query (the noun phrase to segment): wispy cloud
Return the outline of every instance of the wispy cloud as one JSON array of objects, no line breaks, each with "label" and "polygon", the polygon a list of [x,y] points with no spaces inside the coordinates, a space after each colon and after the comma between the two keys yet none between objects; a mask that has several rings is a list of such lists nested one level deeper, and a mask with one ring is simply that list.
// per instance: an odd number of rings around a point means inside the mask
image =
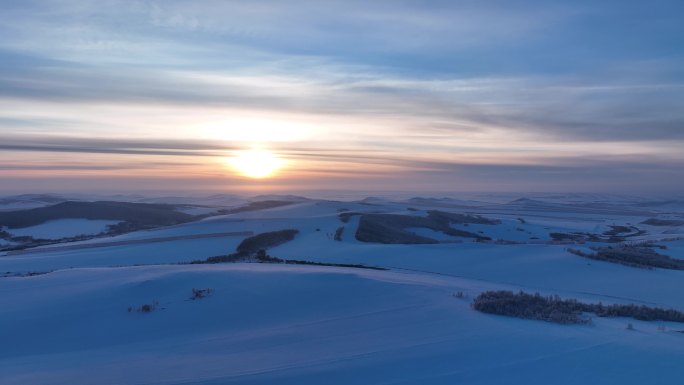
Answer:
[{"label": "wispy cloud", "polygon": [[376,166],[372,171],[431,178],[433,184],[441,184],[446,175],[484,183],[479,170],[522,186],[560,174],[570,181],[587,177],[587,158],[598,176],[633,172],[635,181],[654,173],[658,166],[673,173],[684,158],[684,51],[677,42],[684,30],[677,17],[683,7],[675,1],[657,1],[657,7],[636,1],[521,2],[513,9],[508,2],[318,1],[277,2],[219,1],[109,1],[96,3],[73,0],[47,1],[4,1],[0,6],[0,139],[0,151],[61,158],[65,171],[78,169],[71,162],[76,154],[107,154],[114,156],[171,157],[219,158],[241,147],[257,144],[266,145],[297,161],[299,171],[349,174],[364,163]]}]

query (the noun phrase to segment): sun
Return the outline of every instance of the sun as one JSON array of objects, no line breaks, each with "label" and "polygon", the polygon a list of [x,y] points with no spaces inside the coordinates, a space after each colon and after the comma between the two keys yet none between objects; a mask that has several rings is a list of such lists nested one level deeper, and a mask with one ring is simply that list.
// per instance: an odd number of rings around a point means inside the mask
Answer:
[{"label": "sun", "polygon": [[227,163],[233,167],[239,174],[250,178],[261,179],[270,177],[283,166],[283,161],[270,151],[259,149],[253,149],[249,150],[240,151],[233,157],[228,159]]}]

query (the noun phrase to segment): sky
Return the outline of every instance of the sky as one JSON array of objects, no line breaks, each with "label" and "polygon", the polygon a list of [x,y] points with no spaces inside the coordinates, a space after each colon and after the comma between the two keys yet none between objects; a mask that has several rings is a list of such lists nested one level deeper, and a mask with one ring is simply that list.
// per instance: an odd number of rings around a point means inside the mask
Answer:
[{"label": "sky", "polygon": [[[465,192],[469,191],[602,192],[640,194],[678,194],[684,190],[684,5],[683,1],[584,0],[562,1],[321,0],[175,1],[4,0],[0,2],[0,194],[81,191],[112,192],[296,192],[326,190]],[[267,153],[278,160],[278,170],[267,178],[252,178],[236,169],[234,160],[250,149]]]}]

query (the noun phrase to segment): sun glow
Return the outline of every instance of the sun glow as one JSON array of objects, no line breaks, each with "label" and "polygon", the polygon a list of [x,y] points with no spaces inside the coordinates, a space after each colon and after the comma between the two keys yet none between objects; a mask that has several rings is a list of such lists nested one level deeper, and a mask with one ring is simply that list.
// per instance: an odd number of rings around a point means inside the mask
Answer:
[{"label": "sun glow", "polygon": [[227,162],[229,164],[241,175],[251,178],[259,179],[271,177],[283,166],[284,161],[270,151],[258,149],[239,151],[234,157],[228,159]]}]

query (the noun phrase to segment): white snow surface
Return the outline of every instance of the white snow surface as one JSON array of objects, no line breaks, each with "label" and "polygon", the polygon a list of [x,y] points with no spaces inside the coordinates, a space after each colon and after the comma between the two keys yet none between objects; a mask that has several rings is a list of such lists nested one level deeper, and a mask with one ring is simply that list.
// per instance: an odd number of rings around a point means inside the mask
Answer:
[{"label": "white snow surface", "polygon": [[[4,315],[0,320],[0,368],[4,384],[285,384],[527,384],[632,383],[667,384],[684,375],[681,358],[684,353],[684,335],[674,332],[658,332],[654,325],[633,321],[636,331],[626,330],[624,319],[598,319],[594,325],[569,326],[480,314],[469,307],[469,302],[450,295],[458,289],[474,294],[488,286],[471,280],[419,274],[322,267],[245,264],[160,266],[95,269],[77,269],[24,278],[5,278],[0,290],[0,305]],[[127,311],[128,306],[138,306],[157,300],[160,308],[148,314]],[[192,288],[214,288],[214,294],[201,300],[189,300]]]},{"label": "white snow surface", "polygon": [[[550,294],[590,302],[642,304],[684,310],[684,271],[637,268],[585,259],[567,252],[565,248],[590,246],[548,243],[550,232],[604,232],[612,225],[631,224],[647,231],[634,240],[656,240],[668,249],[658,251],[675,258],[684,258],[684,228],[640,225],[642,221],[658,214],[629,209],[629,215],[593,213],[586,206],[574,214],[564,206],[555,211],[552,206],[509,205],[506,209],[445,208],[443,198],[430,207],[424,200],[418,211],[407,211],[415,205],[373,199],[362,203],[310,200],[271,209],[213,217],[198,222],[58,246],[49,250],[0,254],[0,273],[53,272],[36,276],[0,277],[0,384],[9,384],[414,384],[674,384],[683,378],[684,324],[594,317],[594,325],[562,325],[483,314],[470,308],[471,299],[482,291],[502,289]],[[354,236],[360,217],[354,216],[345,224],[338,217],[340,210],[420,215],[431,209],[478,214],[503,221],[500,225],[452,225],[459,229],[521,244],[480,243],[419,228],[419,234],[457,242],[425,245],[390,245],[358,242]],[[234,251],[244,235],[180,240],[182,236],[248,231],[258,233],[288,228],[299,229],[296,239],[268,251],[275,257],[337,263],[356,263],[391,268],[386,271],[333,267],[260,264],[173,265]],[[213,288],[215,293],[201,300],[189,300],[193,288]],[[148,314],[126,310],[158,300],[158,309]],[[341,243],[332,237],[338,227],[345,227]],[[464,300],[451,295],[459,290],[468,294]],[[114,241],[135,243],[91,247]],[[671,212],[668,217],[679,218],[682,212]],[[633,323],[635,330],[626,330],[627,323]]]},{"label": "white snow surface", "polygon": [[75,219],[58,219],[45,222],[41,224],[28,227],[20,228],[6,229],[9,233],[15,236],[31,236],[37,239],[58,239],[83,235],[93,235],[98,234],[106,230],[107,226],[119,223],[119,221],[111,220]]}]

